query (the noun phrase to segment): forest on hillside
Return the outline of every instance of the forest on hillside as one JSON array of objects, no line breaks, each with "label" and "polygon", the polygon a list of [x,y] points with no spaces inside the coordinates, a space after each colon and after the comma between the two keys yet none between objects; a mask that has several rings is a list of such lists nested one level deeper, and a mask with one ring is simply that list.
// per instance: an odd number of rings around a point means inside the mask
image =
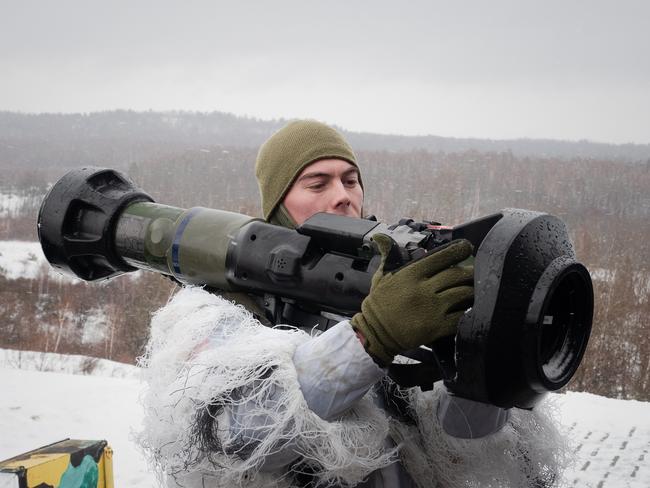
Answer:
[{"label": "forest on hillside", "polygon": [[[451,152],[416,149],[408,150],[358,150],[366,194],[364,209],[386,222],[394,222],[403,217],[434,220],[453,225],[509,207],[537,210],[556,215],[567,223],[580,260],[590,269],[594,281],[596,306],[593,333],[583,365],[569,387],[614,397],[650,400],[650,208],[650,161],[587,157],[518,156],[511,151],[497,152],[470,150]],[[140,354],[148,335],[149,315],[169,298],[175,287],[168,279],[149,273],[120,277],[99,285],[57,280],[44,271],[37,278],[9,278],[0,273],[0,347],[85,354],[131,362]],[[255,145],[220,144],[187,146],[150,143],[158,152],[143,152],[126,164],[117,165],[158,202],[181,207],[204,206],[259,216],[258,194],[253,172]],[[14,165],[0,185],[0,195],[15,195],[20,203],[0,210],[0,240],[36,240],[36,213],[46,189],[69,168],[80,164],[76,158],[51,165]],[[98,306],[102,310],[105,332],[100,341],[82,341],[84,324],[97,313]],[[93,139],[87,135],[76,141],[49,141],[62,147],[67,155],[93,151]],[[97,154],[107,149],[100,143]]]},{"label": "forest on hillside", "polygon": [[[82,164],[126,168],[129,164],[187,150],[199,150],[217,146],[229,146],[255,149],[271,134],[285,124],[287,120],[262,120],[220,112],[139,112],[118,110],[102,112],[74,114],[28,114],[0,111],[0,168],[41,169],[76,166]],[[341,129],[352,146],[359,151],[405,152],[421,150],[432,152],[456,153],[470,151],[497,153],[509,152],[518,157],[607,159],[612,161],[645,162],[650,161],[650,144],[608,144],[584,140],[573,141],[525,139],[497,140],[443,137],[434,135],[410,136],[354,132]]]}]

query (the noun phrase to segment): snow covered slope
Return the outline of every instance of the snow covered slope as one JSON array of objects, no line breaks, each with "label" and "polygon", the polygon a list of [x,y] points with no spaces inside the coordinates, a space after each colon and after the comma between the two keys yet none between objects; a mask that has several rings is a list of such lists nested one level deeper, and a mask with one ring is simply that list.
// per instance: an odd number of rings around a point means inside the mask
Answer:
[{"label": "snow covered slope", "polygon": [[[155,475],[148,470],[144,460],[131,439],[131,433],[138,430],[142,416],[138,401],[138,396],[142,386],[137,378],[137,368],[101,360],[96,366],[96,375],[89,376],[19,369],[15,352],[0,351],[0,383],[3,387],[0,397],[0,460],[64,438],[106,439],[114,449],[115,487],[138,488],[149,488],[155,485]],[[650,488],[650,403],[614,400],[583,393],[568,393],[554,396],[559,408],[562,423],[566,426],[576,454],[576,463],[566,472],[564,486],[603,488]],[[39,356],[23,353],[21,366],[32,369],[35,364],[48,364],[48,370],[81,372],[83,357],[53,357],[42,363],[38,363]],[[74,368],[75,360],[80,364]],[[120,377],[109,377],[113,373]]]},{"label": "snow covered slope", "polygon": [[29,450],[67,438],[100,440],[105,439],[114,450],[115,487],[136,488],[150,488],[155,485],[155,477],[148,470],[143,458],[130,438],[131,429],[137,429],[141,418],[141,410],[138,403],[140,385],[138,379],[116,378],[97,376],[87,376],[48,372],[28,371],[3,367],[0,371],[0,384],[2,388],[0,395],[0,459],[5,459]]},{"label": "snow covered slope", "polygon": [[65,277],[50,267],[44,255],[39,242],[27,241],[0,241],[0,274],[4,275],[7,279],[16,279],[20,278],[31,279],[37,279],[40,273],[50,273],[51,277],[68,281],[74,281],[74,279]]}]

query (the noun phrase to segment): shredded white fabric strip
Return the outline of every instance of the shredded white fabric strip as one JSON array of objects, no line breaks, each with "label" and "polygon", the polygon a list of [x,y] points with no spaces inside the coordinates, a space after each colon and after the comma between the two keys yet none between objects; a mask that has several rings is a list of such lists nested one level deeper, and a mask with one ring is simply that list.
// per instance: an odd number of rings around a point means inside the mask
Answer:
[{"label": "shredded white fabric strip", "polygon": [[[297,346],[293,356],[293,361],[301,391],[309,408],[324,420],[334,420],[354,406],[385,373],[366,352],[348,321],[343,321],[319,335],[313,337]],[[230,428],[233,433],[249,439],[260,440],[259,436],[267,429],[273,418],[258,410],[255,402],[237,404],[230,412]],[[298,458],[294,443],[286,443],[265,460],[262,470],[272,471],[286,466]],[[269,403],[276,403],[280,392],[276,391],[269,399]],[[268,411],[275,410],[270,405]]]},{"label": "shredded white fabric strip", "polygon": [[414,387],[404,392],[417,424],[400,423],[379,407],[371,385],[385,374],[366,354],[349,324],[344,321],[317,338],[301,331],[264,328],[246,309],[195,287],[182,290],[153,317],[150,343],[141,362],[148,388],[143,395],[145,414],[138,439],[163,484],[169,487],[295,487],[288,465],[297,460],[297,470],[307,469],[315,481],[323,486],[354,487],[444,487],[450,488],[488,486],[510,487],[549,486],[557,479],[567,455],[551,416],[552,410],[546,402],[530,412],[514,409],[501,429],[480,439],[460,439],[447,434],[436,416],[447,395],[441,385],[426,393]]},{"label": "shredded white fabric strip", "polygon": [[155,469],[167,485],[192,487],[213,486],[223,487],[244,486],[250,487],[291,486],[292,478],[287,473],[287,463],[294,459],[300,459],[302,469],[307,469],[317,482],[331,486],[356,486],[374,472],[395,463],[398,448],[385,445],[389,430],[389,418],[375,403],[372,391],[365,395],[333,421],[324,420],[310,409],[301,390],[293,360],[297,347],[314,339],[302,331],[264,327],[244,308],[197,288],[188,288],[181,291],[153,317],[151,338],[141,362],[148,389],[143,396],[145,410],[144,425],[139,440]]}]

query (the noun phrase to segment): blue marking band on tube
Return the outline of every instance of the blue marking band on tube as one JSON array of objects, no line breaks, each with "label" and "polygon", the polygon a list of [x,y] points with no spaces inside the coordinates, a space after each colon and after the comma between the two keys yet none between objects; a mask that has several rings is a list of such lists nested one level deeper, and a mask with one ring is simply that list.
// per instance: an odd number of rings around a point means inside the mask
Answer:
[{"label": "blue marking band on tube", "polygon": [[180,275],[181,273],[179,259],[179,252],[180,242],[182,235],[190,220],[199,212],[200,208],[192,208],[186,215],[181,222],[176,231],[173,239],[172,248],[172,264],[174,273]]}]

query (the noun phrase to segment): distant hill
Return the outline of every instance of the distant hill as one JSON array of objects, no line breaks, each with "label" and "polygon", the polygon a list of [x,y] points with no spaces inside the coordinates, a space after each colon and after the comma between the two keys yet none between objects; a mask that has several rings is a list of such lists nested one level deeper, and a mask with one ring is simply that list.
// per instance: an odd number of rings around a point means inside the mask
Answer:
[{"label": "distant hill", "polygon": [[[120,167],[170,154],[180,154],[190,149],[219,146],[230,147],[257,147],[272,133],[285,124],[286,120],[263,120],[219,112],[202,113],[194,112],[139,112],[119,110],[84,114],[27,114],[11,112],[0,112],[0,166],[21,168],[70,167],[82,164],[99,164]],[[650,145],[625,144],[621,145],[590,142],[531,139],[499,140],[442,137],[433,135],[423,136],[389,135],[344,131],[353,147],[358,150],[375,151],[405,151],[420,150],[449,153],[473,150],[481,152],[511,152],[514,156],[560,158],[587,158],[647,162],[650,158]]]}]

